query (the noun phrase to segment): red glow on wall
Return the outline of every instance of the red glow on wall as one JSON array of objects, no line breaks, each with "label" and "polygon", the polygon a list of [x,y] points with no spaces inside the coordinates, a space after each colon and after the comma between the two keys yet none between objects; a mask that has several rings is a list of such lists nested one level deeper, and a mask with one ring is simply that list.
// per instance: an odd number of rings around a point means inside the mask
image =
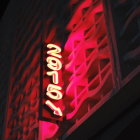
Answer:
[{"label": "red glow on wall", "polygon": [[39,140],[43,140],[52,138],[56,133],[57,132],[59,128],[57,124],[45,121],[40,121],[39,124],[40,128],[39,126],[40,130],[38,131],[40,131]]},{"label": "red glow on wall", "polygon": [[90,112],[91,108],[99,102],[103,96],[111,93],[113,86],[111,64],[111,57],[108,44],[105,22],[102,3],[96,0],[90,8],[92,1],[85,1],[77,8],[76,12],[66,28],[72,31],[68,38],[64,48],[64,52],[68,54],[68,57],[65,63],[66,74],[70,76],[64,80],[69,80],[66,90],[66,97],[72,100],[67,104],[70,104],[69,109],[67,109],[66,117],[69,121],[69,119],[79,119],[86,113]]}]

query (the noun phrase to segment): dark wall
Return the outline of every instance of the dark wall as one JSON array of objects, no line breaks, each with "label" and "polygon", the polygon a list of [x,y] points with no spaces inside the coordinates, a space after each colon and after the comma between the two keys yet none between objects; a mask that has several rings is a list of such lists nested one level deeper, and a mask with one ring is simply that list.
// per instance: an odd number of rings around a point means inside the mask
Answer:
[{"label": "dark wall", "polygon": [[[0,113],[1,111],[0,120],[0,126],[1,124],[0,131],[0,139],[2,139],[1,136],[2,138],[4,128],[4,124],[6,116],[6,110],[8,95],[10,79],[11,63],[12,57],[12,53],[14,45],[14,41],[15,27],[15,22],[13,22],[14,16],[14,15],[16,12],[16,8],[13,9],[14,5],[10,3],[9,5],[10,9],[5,12],[5,16],[0,20],[0,68],[1,66],[0,73],[0,80],[1,78],[0,87]],[[1,16],[3,15],[4,11],[5,10],[3,6],[4,2],[1,6]],[[10,15],[7,13],[11,12],[11,10],[13,14]]]},{"label": "dark wall", "polygon": [[[140,60],[140,46],[139,48],[140,40],[140,14],[139,10],[140,2],[139,0],[116,0],[112,1],[108,0],[105,0],[106,9],[107,13],[107,17],[108,27],[112,40],[114,52],[114,56],[116,57],[116,70],[119,76],[119,73],[120,75],[120,79],[126,81],[127,83],[129,78],[130,80],[131,75],[135,75],[135,73],[139,72]],[[123,79],[127,78],[126,79],[126,80]]]},{"label": "dark wall", "polygon": [[[1,86],[1,108],[2,112],[1,119],[1,133],[3,133],[3,138],[10,139],[14,139],[14,140],[23,138],[30,139],[37,139],[38,135],[38,115],[39,93],[38,89],[39,85],[39,67],[40,55],[41,37],[42,25],[41,27],[42,9],[41,3],[39,0],[21,1],[14,0],[9,3],[7,10],[1,21],[0,38],[0,44],[1,70],[0,75],[3,80]],[[4,134],[2,130],[6,130]],[[5,115],[5,113],[7,106],[7,111]]]}]

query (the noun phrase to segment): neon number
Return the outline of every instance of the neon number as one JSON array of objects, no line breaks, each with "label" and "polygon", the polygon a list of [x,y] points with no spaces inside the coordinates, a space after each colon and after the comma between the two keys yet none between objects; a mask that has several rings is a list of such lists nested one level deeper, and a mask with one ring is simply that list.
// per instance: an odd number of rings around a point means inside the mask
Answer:
[{"label": "neon number", "polygon": [[56,71],[50,71],[46,73],[48,76],[52,76],[52,79],[54,84],[58,84],[59,80],[58,82],[58,72]]},{"label": "neon number", "polygon": [[61,52],[61,48],[58,46],[53,44],[49,44],[48,43],[47,48],[51,49],[52,48],[56,48],[54,50],[50,50],[46,53],[52,56],[59,57],[57,58],[62,58],[62,56],[56,53],[60,53]]},{"label": "neon number", "polygon": [[60,70],[62,68],[62,64],[60,60],[54,57],[47,57],[46,61],[49,63],[47,65],[50,69],[55,70]]},{"label": "neon number", "polygon": [[47,54],[51,55],[46,58],[47,66],[48,68],[52,70],[53,71],[49,71],[45,73],[47,74],[45,75],[52,76],[52,81],[53,83],[48,85],[46,91],[46,95],[51,99],[49,100],[48,100],[44,103],[51,109],[52,109],[54,114],[58,116],[62,116],[63,115],[61,110],[60,108],[55,106],[50,100],[52,99],[53,100],[58,100],[62,99],[63,95],[61,91],[62,89],[61,87],[57,85],[59,82],[59,78],[58,71],[61,70],[62,66],[62,64],[60,60],[59,59],[63,57],[59,54],[61,52],[61,48],[58,46],[53,44],[49,44],[48,43],[47,48],[52,49],[54,50],[51,50],[47,51]]},{"label": "neon number", "polygon": [[52,109],[54,114],[58,116],[62,116],[63,115],[61,109],[60,108],[55,106],[51,101],[48,100],[44,103],[47,105]]},{"label": "neon number", "polygon": [[47,92],[46,95],[52,99],[57,100],[63,99],[62,98],[62,94],[59,90],[63,89],[59,86],[53,84],[49,84],[47,88]]}]

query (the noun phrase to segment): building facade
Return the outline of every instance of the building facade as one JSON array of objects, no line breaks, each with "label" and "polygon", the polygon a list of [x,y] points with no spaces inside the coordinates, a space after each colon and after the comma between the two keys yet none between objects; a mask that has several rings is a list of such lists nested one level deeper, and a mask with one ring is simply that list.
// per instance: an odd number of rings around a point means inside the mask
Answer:
[{"label": "building facade", "polygon": [[[80,139],[87,140],[109,122],[102,116],[106,116],[102,112],[107,111],[107,108],[102,111],[98,114],[99,110],[108,105],[112,106],[114,104],[119,106],[119,103],[111,103],[113,99],[117,101],[123,97],[119,97],[122,89],[126,86],[136,77],[138,77],[140,70],[140,63],[139,59],[140,55],[139,39],[140,37],[140,17],[139,8],[140,0],[117,0],[113,1],[109,0],[56,0],[49,1],[33,0],[25,1],[11,0],[0,24],[0,57],[1,73],[0,71],[1,82],[0,86],[1,90],[0,103],[2,115],[1,116],[1,129],[0,134],[2,140],[39,140],[76,139],[76,134]],[[120,103],[123,107],[117,108],[118,111],[110,112],[115,114],[112,118],[127,108],[129,104],[137,101],[140,97],[138,94],[131,96],[131,92],[125,99],[126,105]],[[83,130],[88,123],[92,123],[93,127],[96,125],[96,130],[92,133],[89,126],[89,132]],[[105,119],[106,124],[95,123],[96,119],[92,121],[87,121],[92,117],[100,117],[100,121]],[[133,97],[128,101],[127,99]]]}]

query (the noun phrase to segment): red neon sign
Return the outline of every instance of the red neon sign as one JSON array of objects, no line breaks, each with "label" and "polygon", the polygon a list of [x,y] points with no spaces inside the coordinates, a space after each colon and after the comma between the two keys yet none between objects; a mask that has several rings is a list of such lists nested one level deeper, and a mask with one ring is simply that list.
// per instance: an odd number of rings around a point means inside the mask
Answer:
[{"label": "red neon sign", "polygon": [[52,122],[56,122],[56,120],[62,121],[63,119],[64,110],[63,99],[62,101],[63,95],[63,90],[62,69],[63,64],[62,61],[62,57],[61,53],[62,51],[60,46],[53,44],[46,44],[42,47],[41,60],[41,100],[40,119],[43,120],[48,120]]},{"label": "red neon sign", "polygon": [[62,58],[62,57],[59,53],[61,52],[61,48],[58,46],[53,44],[49,44],[48,43],[47,48],[52,49],[54,50],[50,50],[46,53],[50,55],[46,58],[47,66],[51,71],[49,71],[45,74],[48,76],[51,76],[52,78],[52,83],[54,84],[49,84],[47,87],[46,91],[46,95],[51,99],[49,101],[49,99],[44,103],[54,112],[52,113],[58,116],[62,116],[63,114],[60,108],[55,106],[51,100],[58,100],[62,99],[63,95],[61,91],[62,89],[62,87],[60,86],[58,86],[59,80],[58,71],[61,70],[62,66],[62,61],[61,63],[60,58]]}]

